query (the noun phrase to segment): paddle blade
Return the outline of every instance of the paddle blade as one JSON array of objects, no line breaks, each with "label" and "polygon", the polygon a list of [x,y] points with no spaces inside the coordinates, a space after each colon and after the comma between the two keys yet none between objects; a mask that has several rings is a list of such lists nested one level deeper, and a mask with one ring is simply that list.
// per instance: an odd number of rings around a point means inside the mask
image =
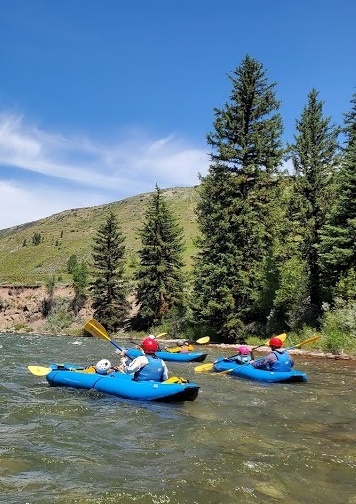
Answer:
[{"label": "paddle blade", "polygon": [[[283,342],[286,340],[287,336],[286,332],[281,334],[276,336],[275,337],[279,339]],[[265,345],[268,345],[270,340],[269,338],[267,341],[266,339]]]},{"label": "paddle blade", "polygon": [[194,370],[194,371],[200,373],[198,372],[203,372],[212,371],[214,367],[214,364],[212,363],[207,363],[195,367]]},{"label": "paddle blade", "polygon": [[105,328],[96,320],[94,319],[89,319],[85,324],[83,328],[93,336],[97,337],[111,341],[111,339]]},{"label": "paddle blade", "polygon": [[166,335],[167,335],[167,332],[162,332],[164,333],[161,333],[155,336],[156,340],[157,339]]},{"label": "paddle blade", "polygon": [[208,336],[200,338],[195,342],[198,344],[205,344],[209,343],[210,339],[210,337]]},{"label": "paddle blade", "polygon": [[40,366],[31,366],[32,365],[28,366],[28,368],[31,373],[36,376],[45,376],[51,372],[52,370],[53,372],[52,368]]}]

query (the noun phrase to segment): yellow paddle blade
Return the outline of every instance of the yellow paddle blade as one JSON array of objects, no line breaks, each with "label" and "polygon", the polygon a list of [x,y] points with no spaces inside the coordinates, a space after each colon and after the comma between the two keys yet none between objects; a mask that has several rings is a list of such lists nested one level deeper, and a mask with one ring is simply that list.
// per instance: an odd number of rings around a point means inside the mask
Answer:
[{"label": "yellow paddle blade", "polygon": [[165,348],[165,352],[166,351],[170,353],[179,353],[180,351],[180,347],[169,347]]},{"label": "yellow paddle blade", "polygon": [[105,328],[96,320],[94,319],[90,319],[85,323],[84,328],[85,330],[94,336],[111,341],[111,339]]},{"label": "yellow paddle blade", "polygon": [[[286,340],[287,336],[286,332],[281,334],[276,336],[275,337],[279,339],[283,342]],[[269,338],[267,341],[266,339],[265,345],[268,345],[270,340]]]},{"label": "yellow paddle blade", "polygon": [[28,366],[29,371],[36,376],[45,376],[48,374],[52,371],[53,371],[52,368],[40,366],[30,366],[32,365]]},{"label": "yellow paddle blade", "polygon": [[161,333],[155,336],[157,339],[166,335],[167,335],[167,332],[162,332],[164,333]]},{"label": "yellow paddle blade", "polygon": [[194,368],[194,371],[200,373],[198,372],[212,371],[214,366],[214,364],[212,363],[208,363],[200,365],[199,365]]},{"label": "yellow paddle blade", "polygon": [[195,342],[198,344],[205,344],[209,343],[210,339],[210,337],[208,336],[200,338]]}]

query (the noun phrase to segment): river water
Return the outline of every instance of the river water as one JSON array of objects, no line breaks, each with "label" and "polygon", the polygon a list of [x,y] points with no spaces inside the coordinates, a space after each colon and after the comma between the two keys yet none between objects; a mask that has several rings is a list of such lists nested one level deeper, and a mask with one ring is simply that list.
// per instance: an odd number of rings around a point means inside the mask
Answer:
[{"label": "river water", "polygon": [[[74,362],[86,365],[105,357],[118,364],[113,347],[106,341],[88,338],[29,335],[0,334],[1,383],[0,446],[0,502],[11,504],[77,503],[82,504],[136,503],[173,504],[270,503],[297,504],[356,504],[356,362],[313,359],[297,355],[295,367],[308,373],[308,383],[267,385],[216,374],[194,372],[195,363],[168,364],[171,375],[185,376],[202,387],[195,402],[169,404],[123,400],[96,392],[65,388],[50,387],[45,378],[32,375],[27,369],[28,364],[46,366],[51,362]],[[234,353],[208,347],[207,363],[218,356]]]}]

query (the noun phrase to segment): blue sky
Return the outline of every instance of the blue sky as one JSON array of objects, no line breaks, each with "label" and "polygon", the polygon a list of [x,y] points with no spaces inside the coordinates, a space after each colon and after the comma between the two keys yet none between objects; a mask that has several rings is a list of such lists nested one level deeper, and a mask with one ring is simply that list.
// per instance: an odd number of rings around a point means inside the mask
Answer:
[{"label": "blue sky", "polygon": [[228,77],[247,54],[263,63],[270,82],[277,82],[276,95],[282,102],[281,111],[285,128],[284,139],[292,142],[295,131],[295,120],[299,118],[310,90],[314,87],[320,92],[319,98],[325,101],[324,112],[339,124],[350,109],[350,100],[356,91],[355,36],[356,2],[352,0],[218,0],[1,0],[0,17],[0,229],[39,219],[67,209],[105,204],[144,192],[153,191],[156,183],[162,188],[198,184],[198,173],[206,174],[209,162],[206,134],[213,130],[213,107],[221,108],[229,99],[231,87]]}]

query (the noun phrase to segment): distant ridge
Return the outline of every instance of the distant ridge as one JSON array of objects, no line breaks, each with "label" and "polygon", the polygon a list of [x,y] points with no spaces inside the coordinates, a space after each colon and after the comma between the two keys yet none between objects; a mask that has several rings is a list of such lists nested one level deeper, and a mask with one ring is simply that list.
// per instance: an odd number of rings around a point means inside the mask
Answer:
[{"label": "distant ridge", "polygon": [[[53,274],[65,282],[71,280],[71,276],[67,273],[67,261],[72,254],[76,254],[79,260],[84,259],[91,262],[91,248],[93,237],[108,211],[112,209],[117,216],[122,230],[126,238],[126,245],[128,273],[132,270],[138,259],[137,251],[140,246],[138,231],[143,224],[146,206],[152,192],[138,195],[104,205],[66,210],[48,217],[0,230],[0,284],[18,284],[22,285],[34,284],[45,281],[49,275]],[[179,187],[161,190],[184,230],[186,267],[190,269],[195,251],[194,241],[198,233],[195,211],[197,199],[197,187]],[[41,243],[34,245],[33,238],[35,234],[41,236]]]}]

